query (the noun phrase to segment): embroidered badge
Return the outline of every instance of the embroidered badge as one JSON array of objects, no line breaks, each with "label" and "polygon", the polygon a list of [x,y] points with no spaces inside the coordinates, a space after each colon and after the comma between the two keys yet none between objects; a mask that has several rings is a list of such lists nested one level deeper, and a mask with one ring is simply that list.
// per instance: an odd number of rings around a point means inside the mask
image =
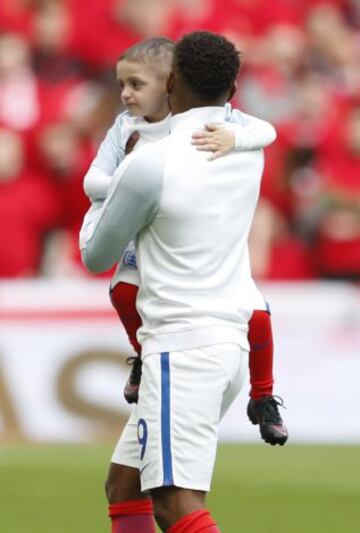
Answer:
[{"label": "embroidered badge", "polygon": [[134,251],[127,250],[124,255],[123,258],[123,264],[131,270],[137,270],[137,268],[136,255]]}]

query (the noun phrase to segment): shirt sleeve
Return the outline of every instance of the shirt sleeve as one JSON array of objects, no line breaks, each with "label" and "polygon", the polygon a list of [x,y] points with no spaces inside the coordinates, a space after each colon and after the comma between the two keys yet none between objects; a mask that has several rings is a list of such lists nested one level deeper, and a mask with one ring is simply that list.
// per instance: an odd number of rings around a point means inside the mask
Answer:
[{"label": "shirt sleeve", "polygon": [[105,199],[111,183],[113,174],[121,162],[124,158],[124,133],[123,118],[126,114],[122,113],[117,118],[114,124],[108,131],[103,141],[100,146],[96,156],[84,178],[84,190],[86,195],[93,201]]},{"label": "shirt sleeve", "polygon": [[86,244],[93,231],[93,227],[100,215],[100,212],[103,206],[104,201],[100,201],[94,200],[84,217],[82,226],[80,230],[79,239],[79,243],[80,249],[86,248]]},{"label": "shirt sleeve", "polygon": [[235,135],[235,150],[240,151],[259,150],[269,145],[275,141],[276,137],[276,130],[269,122],[246,114],[236,109],[232,109],[230,117],[230,122]]},{"label": "shirt sleeve", "polygon": [[129,155],[119,168],[115,175],[106,200],[101,207],[93,210],[80,238],[80,244],[82,260],[87,269],[94,273],[104,272],[112,267],[122,256],[129,242],[135,238],[139,231],[149,224],[156,214],[159,208],[162,189],[163,175],[163,160],[152,147],[145,147],[140,150]]},{"label": "shirt sleeve", "polygon": [[92,202],[103,200],[106,198],[113,176],[107,174],[93,165],[91,165],[89,169],[84,178],[84,182],[83,187],[85,193]]}]

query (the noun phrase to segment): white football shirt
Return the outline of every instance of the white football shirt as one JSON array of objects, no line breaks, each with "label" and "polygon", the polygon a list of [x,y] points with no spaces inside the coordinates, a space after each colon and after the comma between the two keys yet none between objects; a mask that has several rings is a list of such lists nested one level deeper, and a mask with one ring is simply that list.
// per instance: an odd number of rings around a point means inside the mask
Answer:
[{"label": "white football shirt", "polygon": [[144,354],[186,349],[226,342],[234,342],[248,350],[248,321],[253,310],[246,295],[253,287],[251,278],[246,273],[247,241],[258,197],[263,165],[263,151],[233,152],[210,163],[207,153],[197,151],[191,144],[192,133],[210,122],[225,123],[225,109],[221,107],[200,107],[172,117],[170,121],[171,134],[162,140],[142,148],[127,157],[117,171],[106,201],[93,222],[82,245],[83,262],[92,272],[101,272],[110,268],[121,258],[129,241],[135,238],[141,284],[137,304],[143,323],[138,333]]}]

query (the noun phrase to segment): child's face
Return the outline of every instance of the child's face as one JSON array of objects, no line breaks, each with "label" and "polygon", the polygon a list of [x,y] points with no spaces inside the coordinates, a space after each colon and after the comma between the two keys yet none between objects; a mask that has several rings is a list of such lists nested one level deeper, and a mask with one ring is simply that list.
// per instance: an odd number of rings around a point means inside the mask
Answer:
[{"label": "child's face", "polygon": [[166,93],[166,77],[156,64],[148,64],[137,62],[130,62],[122,59],[117,65],[117,77],[121,90],[121,100],[132,116],[142,117],[146,118],[149,122],[154,122],[164,119],[169,112]]}]

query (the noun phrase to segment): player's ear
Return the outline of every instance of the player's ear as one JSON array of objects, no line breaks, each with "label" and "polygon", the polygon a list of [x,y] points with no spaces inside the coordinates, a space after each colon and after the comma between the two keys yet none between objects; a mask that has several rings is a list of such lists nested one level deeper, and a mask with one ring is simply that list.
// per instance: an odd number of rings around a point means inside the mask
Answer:
[{"label": "player's ear", "polygon": [[234,81],[234,82],[230,90],[229,95],[227,101],[230,101],[233,97],[237,90],[237,81]]},{"label": "player's ear", "polygon": [[172,72],[171,71],[167,79],[166,86],[166,90],[168,94],[171,94],[173,92],[174,84],[174,73]]}]

